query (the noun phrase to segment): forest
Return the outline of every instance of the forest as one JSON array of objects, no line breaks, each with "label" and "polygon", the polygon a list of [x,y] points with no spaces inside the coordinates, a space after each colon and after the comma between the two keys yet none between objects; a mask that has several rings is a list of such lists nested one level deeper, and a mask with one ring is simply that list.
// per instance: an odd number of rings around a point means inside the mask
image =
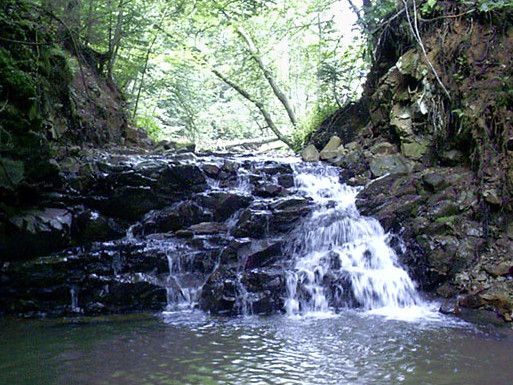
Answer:
[{"label": "forest", "polygon": [[0,0],[0,384],[40,385],[345,384],[510,384],[513,334],[513,0]]}]

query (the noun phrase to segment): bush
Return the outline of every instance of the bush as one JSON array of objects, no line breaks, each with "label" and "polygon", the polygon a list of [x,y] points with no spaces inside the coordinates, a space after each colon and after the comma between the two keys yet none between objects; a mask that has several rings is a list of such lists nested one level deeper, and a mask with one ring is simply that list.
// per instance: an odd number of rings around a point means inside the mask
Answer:
[{"label": "bush", "polygon": [[325,120],[339,109],[338,105],[332,104],[326,104],[322,105],[317,105],[304,120],[301,121],[297,129],[293,132],[292,137],[293,146],[295,151],[299,151],[303,148],[310,137],[321,125],[324,120]]},{"label": "bush", "polygon": [[138,115],[136,118],[136,126],[145,130],[147,133],[153,140],[158,141],[160,133],[161,133],[162,129],[158,123],[155,117],[151,115]]}]

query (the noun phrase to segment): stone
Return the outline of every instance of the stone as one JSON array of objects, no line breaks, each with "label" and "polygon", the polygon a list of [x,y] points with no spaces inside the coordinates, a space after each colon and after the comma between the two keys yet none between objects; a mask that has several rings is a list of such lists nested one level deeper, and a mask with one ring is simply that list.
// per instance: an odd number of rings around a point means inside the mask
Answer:
[{"label": "stone", "polygon": [[341,175],[342,179],[346,181],[351,178],[357,176],[367,176],[369,168],[368,163],[365,157],[361,151],[353,151],[345,154],[336,158],[329,160],[330,163],[336,166],[341,168]]},{"label": "stone", "polygon": [[337,136],[332,136],[329,141],[326,145],[320,152],[319,157],[320,155],[320,159],[325,160],[332,159],[343,154],[344,152],[344,148],[342,144],[341,139]]},{"label": "stone", "polygon": [[0,157],[0,187],[8,190],[12,190],[17,188],[20,183],[24,180],[25,176],[25,168],[23,162]]},{"label": "stone", "polygon": [[292,197],[279,200],[271,205],[272,214],[269,225],[272,231],[286,231],[293,227],[296,221],[309,213],[311,209],[311,203],[309,200]]},{"label": "stone", "polygon": [[213,164],[204,164],[202,167],[203,172],[208,176],[212,178],[214,178],[218,177],[221,170],[217,165]]},{"label": "stone", "polygon": [[282,186],[274,184],[263,182],[265,183],[259,183],[254,190],[254,194],[258,196],[267,198],[272,197],[277,197],[283,195],[286,191]]},{"label": "stone", "polygon": [[455,166],[460,164],[463,162],[464,156],[462,152],[458,150],[454,149],[453,150],[449,150],[441,152],[440,158],[443,164],[449,166]]},{"label": "stone", "polygon": [[216,222],[205,222],[193,225],[187,229],[196,235],[209,235],[221,233],[227,233],[227,228],[225,224]]},{"label": "stone", "polygon": [[444,298],[451,298],[455,297],[458,293],[458,290],[451,284],[447,282],[443,284],[438,288],[437,287],[436,293],[440,296]]},{"label": "stone", "polygon": [[267,210],[246,209],[242,213],[233,230],[232,229],[232,234],[237,237],[243,237],[262,238],[268,235],[271,212]]},{"label": "stone", "polygon": [[151,211],[144,217],[139,226],[134,229],[134,235],[140,236],[155,233],[168,232],[177,231],[181,229],[198,223],[211,221],[213,218],[213,214],[205,210],[196,203],[192,201],[185,201],[157,211]]},{"label": "stone", "polygon": [[512,222],[508,224],[506,231],[506,233],[509,239],[513,240],[513,222]]},{"label": "stone", "polygon": [[277,179],[279,185],[285,188],[289,188],[294,187],[295,183],[293,175],[287,174],[283,175],[279,175]]},{"label": "stone", "polygon": [[0,249],[0,259],[5,259],[9,260],[23,258],[33,258],[54,251],[64,248],[70,243],[71,228],[73,216],[71,212],[65,209],[55,208],[46,208],[37,210],[30,210],[11,218],[8,226],[6,230],[6,237],[4,247]]},{"label": "stone", "polygon": [[374,145],[370,148],[371,153],[374,155],[389,155],[396,154],[397,150],[396,146],[388,142],[381,142]]},{"label": "stone", "polygon": [[482,195],[485,201],[490,204],[495,206],[499,206],[502,204],[502,200],[499,195],[499,194],[496,189],[485,189],[487,190],[483,191]]},{"label": "stone", "polygon": [[169,203],[162,197],[158,196],[154,190],[149,187],[141,186],[139,187],[125,186],[116,189],[112,194],[106,197],[93,197],[88,202],[93,208],[97,209],[102,213],[111,217],[127,220],[138,220],[145,214],[152,210],[163,208]]},{"label": "stone", "polygon": [[266,266],[275,261],[275,259],[281,255],[283,243],[279,240],[267,239],[254,241],[240,248],[237,252],[240,260],[245,261],[244,268],[248,270]]},{"label": "stone", "polygon": [[497,264],[488,265],[484,267],[485,271],[491,275],[495,277],[513,275],[513,261],[504,261],[506,262],[501,262]]},{"label": "stone", "polygon": [[431,192],[437,192],[443,189],[449,185],[444,176],[440,174],[435,172],[436,173],[429,173],[422,176],[422,180],[425,187]]},{"label": "stone", "polygon": [[443,314],[450,315],[459,315],[461,312],[460,306],[457,299],[455,298],[447,298],[442,304],[439,309],[439,312]]},{"label": "stone", "polygon": [[402,75],[408,75],[418,80],[423,79],[429,72],[428,68],[424,63],[416,49],[411,49],[401,56],[397,62],[396,67]]},{"label": "stone", "polygon": [[324,150],[320,153],[320,157],[322,160],[329,161],[335,159],[344,155],[348,152],[344,147],[345,146],[341,145],[336,149],[334,150],[324,151]]},{"label": "stone", "polygon": [[395,104],[392,108],[390,115],[390,123],[399,137],[403,140],[406,138],[410,138],[414,136],[412,128],[412,120],[411,111],[409,106],[404,106],[399,104]]},{"label": "stone", "polygon": [[80,243],[101,242],[115,239],[123,237],[125,233],[119,224],[117,224],[113,219],[108,218],[93,210],[85,210],[77,215],[73,222],[71,231],[73,239]]},{"label": "stone", "polygon": [[177,164],[168,166],[162,173],[158,181],[159,186],[164,190],[172,190],[174,191],[178,190],[185,193],[190,192],[199,192],[204,190],[207,185],[206,179],[203,173],[199,168],[199,167],[193,164]]},{"label": "stone", "polygon": [[401,153],[407,158],[415,160],[419,160],[421,158],[426,154],[428,150],[428,146],[424,143],[420,141],[413,141],[409,142],[405,141],[401,143]]},{"label": "stone", "polygon": [[382,156],[378,156],[373,158],[370,163],[370,169],[374,177],[379,177],[383,176],[387,174],[407,174],[411,172],[412,168],[411,166],[403,156],[399,155],[384,155]]},{"label": "stone", "polygon": [[212,212],[216,221],[223,221],[227,219],[240,209],[246,208],[252,203],[253,198],[249,196],[228,192],[213,192],[211,193],[198,195],[196,198],[197,203],[201,206],[205,207]]},{"label": "stone", "polygon": [[310,144],[305,147],[301,153],[301,156],[304,162],[318,162],[320,159],[320,155],[318,151],[314,145]]}]

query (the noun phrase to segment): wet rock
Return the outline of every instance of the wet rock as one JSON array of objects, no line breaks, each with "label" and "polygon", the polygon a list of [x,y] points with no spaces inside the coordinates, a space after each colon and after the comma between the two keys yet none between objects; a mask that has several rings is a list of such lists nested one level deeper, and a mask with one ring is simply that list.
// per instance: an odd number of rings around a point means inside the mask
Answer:
[{"label": "wet rock", "polygon": [[320,155],[318,151],[314,145],[310,144],[311,145],[306,146],[301,153],[301,156],[304,162],[318,162],[320,159]]},{"label": "wet rock", "polygon": [[72,218],[72,213],[66,209],[54,208],[47,208],[40,210],[30,210],[11,218],[5,229],[5,240],[0,248],[0,258],[11,260],[21,258],[31,258],[64,248],[68,245],[70,241]]},{"label": "wet rock", "polygon": [[185,201],[163,209],[158,211],[152,211],[145,216],[141,222],[141,224],[134,229],[134,235],[146,235],[154,233],[170,232],[179,230],[186,227],[203,222],[211,221],[213,218],[213,214],[205,210],[193,201]]},{"label": "wet rock", "polygon": [[269,232],[269,227],[270,219],[272,214],[269,210],[247,209],[242,212],[242,213],[232,232],[233,235],[237,237],[243,237],[262,238],[267,236]]},{"label": "wet rock", "polygon": [[306,199],[292,197],[290,198],[286,198],[279,200],[271,205],[272,215],[269,226],[272,230],[281,231],[286,231],[293,227],[296,221],[308,214],[311,210],[311,202]]},{"label": "wet rock", "polygon": [[202,206],[210,210],[213,214],[216,221],[223,221],[229,218],[239,210],[246,208],[249,206],[253,199],[252,197],[229,192],[213,192],[213,193],[198,195],[195,200]]},{"label": "wet rock", "polygon": [[155,191],[149,187],[135,187],[126,186],[116,189],[110,196],[104,197],[93,197],[87,201],[90,206],[97,209],[105,215],[126,220],[139,220],[143,215],[152,210],[163,208],[170,203],[165,197],[157,195]]},{"label": "wet rock", "polygon": [[215,222],[205,222],[193,225],[188,228],[189,231],[196,235],[209,235],[221,233],[226,233],[227,229],[226,225],[221,223]]},{"label": "wet rock", "polygon": [[236,303],[238,294],[237,285],[237,279],[233,272],[221,267],[210,276],[203,288],[198,306],[203,310],[216,315],[237,315]]},{"label": "wet rock", "polygon": [[284,175],[279,175],[277,179],[279,185],[287,189],[293,187],[294,187],[295,183],[294,178],[292,175],[286,174]]},{"label": "wet rock", "polygon": [[212,178],[217,178],[219,175],[221,171],[221,168],[218,166],[214,164],[203,164],[202,167],[203,172],[208,176]]},{"label": "wet rock", "polygon": [[281,240],[266,239],[264,240],[254,241],[249,244],[242,247],[238,250],[239,259],[245,262],[244,269],[251,269],[263,267],[275,262],[277,258],[281,256],[283,243]]},{"label": "wet rock", "polygon": [[171,165],[163,171],[158,180],[159,187],[165,191],[170,190],[174,192],[178,191],[181,192],[199,192],[204,190],[207,186],[206,180],[204,175],[201,171],[198,166],[191,164],[179,164],[175,165]]},{"label": "wet rock", "polygon": [[287,192],[286,191],[282,186],[274,184],[268,183],[262,182],[264,183],[259,183],[256,187],[254,191],[255,195],[266,198],[275,197],[277,197],[285,194]]},{"label": "wet rock", "polygon": [[100,242],[119,238],[124,236],[124,232],[120,225],[111,218],[108,218],[93,210],[86,210],[79,213],[73,221],[73,225],[71,230],[73,238],[79,243]]},{"label": "wet rock", "polygon": [[274,163],[266,164],[262,165],[264,166],[258,166],[253,168],[255,172],[259,174],[263,173],[269,175],[292,175],[292,169],[290,165],[288,164],[277,164],[273,162]]},{"label": "wet rock", "polygon": [[461,309],[457,298],[447,298],[442,304],[439,309],[439,312],[443,314],[450,315],[458,315],[461,313]]},{"label": "wet rock", "polygon": [[116,282],[110,285],[107,294],[99,298],[99,302],[111,312],[119,313],[130,312],[145,310],[152,310],[156,311],[164,309],[167,302],[167,294],[165,288],[146,282],[142,281],[140,282]]},{"label": "wet rock", "polygon": [[223,164],[222,169],[223,171],[228,173],[230,174],[236,174],[239,168],[239,164],[236,162],[228,160],[225,160]]}]

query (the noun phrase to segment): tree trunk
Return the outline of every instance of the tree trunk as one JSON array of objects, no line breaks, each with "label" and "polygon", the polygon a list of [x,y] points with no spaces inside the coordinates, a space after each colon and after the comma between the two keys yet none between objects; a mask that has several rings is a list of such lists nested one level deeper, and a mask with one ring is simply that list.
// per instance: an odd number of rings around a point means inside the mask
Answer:
[{"label": "tree trunk", "polygon": [[264,119],[271,130],[275,134],[277,138],[287,145],[289,148],[293,149],[293,144],[287,137],[282,134],[275,124],[270,114],[262,103],[253,97],[238,85],[226,77],[218,71],[212,68],[212,72],[220,79],[225,83],[236,91],[244,98],[254,104],[261,113]]},{"label": "tree trunk", "polygon": [[275,137],[266,137],[268,138],[248,139],[235,142],[231,142],[223,146],[221,146],[225,149],[229,149],[237,147],[249,145],[253,146],[257,145],[257,146],[261,145],[275,142],[281,140]]},{"label": "tree trunk", "polygon": [[[153,49],[154,44],[155,44],[158,37],[158,33],[156,32],[152,39],[150,44],[147,50],[145,55],[145,59],[143,69],[141,74],[141,78],[136,98],[134,106],[133,115],[134,119],[136,115],[140,99],[140,98],[144,84],[145,77],[149,61],[149,58]],[[162,24],[166,15],[165,11],[161,18],[161,19],[156,27],[157,30],[161,30]]]},{"label": "tree trunk", "polygon": [[242,38],[246,45],[249,51],[251,56],[255,61],[263,73],[267,81],[271,87],[273,92],[278,99],[284,107],[291,122],[294,127],[297,127],[297,120],[291,104],[288,98],[278,85],[275,80],[270,70],[266,66],[263,61],[259,51],[248,32],[247,32],[239,26],[236,31]]},{"label": "tree trunk", "polygon": [[92,36],[93,19],[94,3],[95,0],[89,0],[87,15],[86,20],[84,21],[86,29],[85,36],[84,40],[85,39],[84,43],[87,47],[91,42]]},{"label": "tree trunk", "polygon": [[124,1],[120,0],[118,4],[117,10],[118,10],[115,29],[112,34],[112,29],[110,26],[109,33],[110,37],[108,54],[109,58],[107,69],[107,79],[112,81],[113,70],[119,46],[120,45],[123,31],[124,11]]},{"label": "tree trunk", "polygon": [[82,7],[81,0],[69,0],[66,5],[64,15],[64,19],[70,32],[74,35],[73,38],[77,40],[79,36],[81,28],[81,9]]}]

